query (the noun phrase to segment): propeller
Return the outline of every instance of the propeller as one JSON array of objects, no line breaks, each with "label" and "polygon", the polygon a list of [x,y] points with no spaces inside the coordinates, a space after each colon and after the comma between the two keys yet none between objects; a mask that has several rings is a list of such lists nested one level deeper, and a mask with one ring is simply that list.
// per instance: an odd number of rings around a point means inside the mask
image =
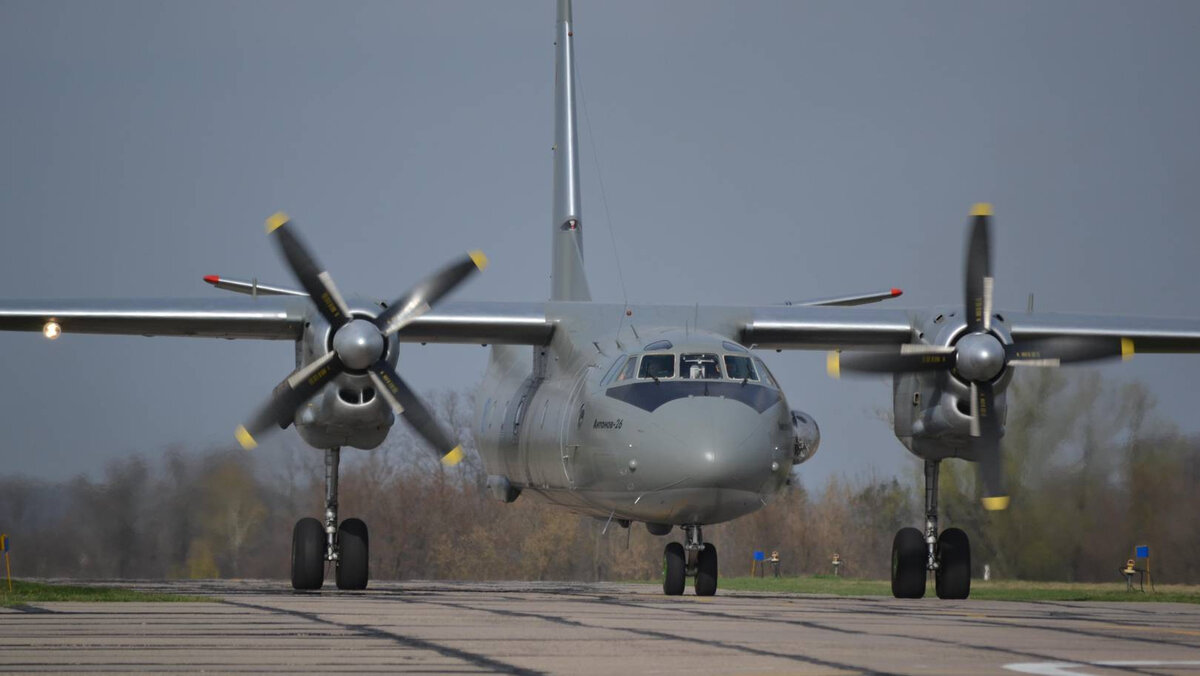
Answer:
[{"label": "propeller", "polygon": [[332,350],[292,373],[274,389],[270,397],[247,422],[236,429],[234,436],[247,451],[257,446],[256,438],[276,427],[285,427],[293,421],[296,410],[339,374],[348,371],[366,372],[395,414],[403,417],[432,448],[444,464],[455,465],[463,459],[462,449],[441,426],[420,399],[396,372],[384,357],[388,338],[425,313],[440,299],[459,285],[474,272],[487,267],[487,257],[480,251],[472,251],[419,283],[388,306],[384,312],[373,320],[354,318],[328,272],[324,270],[285,214],[280,212],[266,220],[267,234],[273,236],[293,274],[313,301],[318,311],[333,329]]},{"label": "propeller", "polygon": [[996,395],[994,384],[1009,366],[1057,367],[1063,364],[1116,357],[1129,358],[1133,353],[1133,340],[1098,337],[1058,337],[1006,343],[992,330],[994,285],[991,269],[990,236],[991,205],[978,203],[971,211],[971,226],[966,255],[965,288],[965,306],[966,330],[952,346],[903,345],[899,352],[828,353],[827,369],[832,377],[839,377],[842,371],[865,373],[905,373],[935,371],[952,371],[970,386],[970,435],[978,452],[984,507],[990,510],[1006,509],[1010,501],[1003,480],[1003,460],[1000,444],[1002,429],[994,404]]}]

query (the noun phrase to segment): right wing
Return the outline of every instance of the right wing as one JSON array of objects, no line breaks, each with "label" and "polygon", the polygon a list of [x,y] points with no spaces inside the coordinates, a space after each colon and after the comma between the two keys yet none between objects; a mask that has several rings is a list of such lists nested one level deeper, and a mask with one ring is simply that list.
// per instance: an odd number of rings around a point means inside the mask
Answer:
[{"label": "right wing", "polygon": [[[180,336],[276,340],[299,340],[313,307],[307,297],[270,296],[257,298],[101,300],[0,300],[0,330],[41,332],[48,322],[56,322],[64,333],[158,336]],[[555,327],[546,317],[544,305],[539,303],[446,302],[404,327],[397,335],[402,342],[484,344],[522,344],[539,345],[548,343]]]}]

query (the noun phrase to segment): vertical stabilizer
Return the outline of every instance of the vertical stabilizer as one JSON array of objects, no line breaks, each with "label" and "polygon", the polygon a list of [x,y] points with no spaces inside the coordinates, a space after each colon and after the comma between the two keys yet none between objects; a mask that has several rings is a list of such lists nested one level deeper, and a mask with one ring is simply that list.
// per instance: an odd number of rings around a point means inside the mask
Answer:
[{"label": "vertical stabilizer", "polygon": [[591,299],[584,269],[582,244],[582,229],[574,71],[572,15],[570,0],[558,0],[555,47],[556,53],[555,80],[555,143],[554,147],[551,300],[587,301]]}]

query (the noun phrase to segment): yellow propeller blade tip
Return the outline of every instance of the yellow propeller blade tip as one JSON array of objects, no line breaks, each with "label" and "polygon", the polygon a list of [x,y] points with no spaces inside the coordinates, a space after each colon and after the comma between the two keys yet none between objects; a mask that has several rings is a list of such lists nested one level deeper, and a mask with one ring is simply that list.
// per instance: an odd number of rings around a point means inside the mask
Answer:
[{"label": "yellow propeller blade tip", "polygon": [[1121,342],[1121,356],[1123,360],[1130,360],[1135,353],[1134,340],[1122,337]]},{"label": "yellow propeller blade tip", "polygon": [[267,219],[265,224],[266,232],[270,233],[287,223],[290,220],[286,213],[281,211],[274,214]]},{"label": "yellow propeller blade tip", "polygon": [[442,457],[442,463],[448,466],[453,466],[461,462],[464,457],[461,447],[461,445],[459,445]]},{"label": "yellow propeller blade tip", "polygon": [[474,250],[467,253],[480,271],[487,267],[489,262],[487,256],[480,250]]},{"label": "yellow propeller blade tip", "polygon": [[993,216],[993,208],[991,204],[987,203],[977,203],[972,207],[971,216]]},{"label": "yellow propeller blade tip", "polygon": [[840,379],[840,353],[836,351],[830,351],[827,356],[827,373],[831,378]]},{"label": "yellow propeller blade tip", "polygon": [[252,450],[258,446],[257,442],[244,426],[239,425],[235,431],[235,436],[242,447],[247,451]]},{"label": "yellow propeller blade tip", "polygon": [[989,511],[1002,511],[1008,508],[1010,501],[1010,497],[1008,496],[982,497],[982,503],[984,508]]}]

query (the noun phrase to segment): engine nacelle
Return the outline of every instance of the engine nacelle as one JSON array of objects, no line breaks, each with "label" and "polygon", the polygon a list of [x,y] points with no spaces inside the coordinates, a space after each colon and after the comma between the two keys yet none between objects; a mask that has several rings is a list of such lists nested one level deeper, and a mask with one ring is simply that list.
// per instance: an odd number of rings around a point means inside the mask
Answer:
[{"label": "engine nacelle", "polygon": [[792,410],[790,414],[793,431],[793,465],[801,464],[815,455],[819,447],[820,441],[820,431],[815,419],[810,415],[802,411]]}]

